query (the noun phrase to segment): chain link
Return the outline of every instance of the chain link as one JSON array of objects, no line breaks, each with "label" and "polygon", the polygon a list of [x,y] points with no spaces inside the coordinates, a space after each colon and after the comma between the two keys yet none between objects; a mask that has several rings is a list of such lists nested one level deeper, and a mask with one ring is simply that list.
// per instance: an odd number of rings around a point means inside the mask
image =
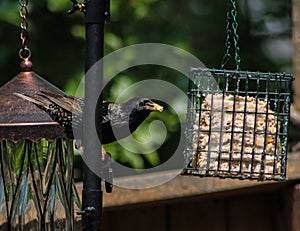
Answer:
[{"label": "chain link", "polygon": [[237,16],[237,11],[236,2],[233,0],[231,0],[232,5],[233,9],[231,11],[232,18],[233,20],[232,25],[233,33],[233,37],[235,52],[235,56],[236,70],[238,70],[240,69],[240,65],[241,59],[239,53],[240,50],[238,42],[239,42],[239,36],[237,32],[238,27]]},{"label": "chain link", "polygon": [[221,68],[222,69],[226,68],[225,67],[229,62],[231,58],[231,54],[230,53],[232,47],[232,43],[233,41],[234,51],[234,55],[236,67],[236,70],[240,70],[240,67],[241,59],[239,54],[240,50],[238,42],[239,42],[239,36],[237,32],[238,27],[237,16],[237,9],[235,0],[228,0],[227,2],[226,23],[226,39],[225,43],[226,51],[222,61]]},{"label": "chain link", "polygon": [[25,61],[30,59],[31,55],[31,51],[30,50],[27,46],[28,32],[28,22],[27,20],[29,12],[28,11],[28,0],[19,0],[20,10],[21,21],[20,25],[21,29],[20,37],[22,46],[19,52],[19,57],[23,60]]},{"label": "chain link", "polygon": [[226,13],[226,38],[225,45],[226,51],[224,56],[223,57],[222,63],[221,65],[221,69],[224,69],[227,63],[230,61],[231,57],[230,51],[231,49],[231,43],[232,31],[230,26],[231,24],[232,19],[231,18],[231,13],[229,9],[230,9],[229,2],[227,2],[228,6],[227,7],[228,9]]}]

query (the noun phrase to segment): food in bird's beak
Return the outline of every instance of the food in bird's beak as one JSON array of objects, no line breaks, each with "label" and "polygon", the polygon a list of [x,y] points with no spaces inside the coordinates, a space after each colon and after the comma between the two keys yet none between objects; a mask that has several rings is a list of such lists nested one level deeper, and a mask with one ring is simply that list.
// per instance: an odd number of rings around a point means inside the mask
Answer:
[{"label": "food in bird's beak", "polygon": [[163,106],[160,105],[156,103],[153,103],[147,107],[151,108],[149,109],[151,110],[161,112],[163,111]]},{"label": "food in bird's beak", "polygon": [[207,169],[225,174],[240,174],[246,176],[257,176],[260,172],[271,174],[280,174],[282,170],[281,165],[282,161],[281,150],[282,149],[279,135],[280,125],[277,119],[275,112],[270,109],[267,101],[248,96],[238,96],[218,94],[208,94],[205,98],[201,105],[201,113],[197,112],[193,128],[193,148],[195,151],[194,156],[191,162],[193,168],[197,167],[206,171]]}]

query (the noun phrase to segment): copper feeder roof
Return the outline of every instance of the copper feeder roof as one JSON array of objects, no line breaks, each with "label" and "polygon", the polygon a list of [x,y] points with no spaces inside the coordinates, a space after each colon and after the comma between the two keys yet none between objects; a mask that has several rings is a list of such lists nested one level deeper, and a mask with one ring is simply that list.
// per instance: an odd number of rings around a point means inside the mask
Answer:
[{"label": "copper feeder roof", "polygon": [[44,138],[51,140],[61,138],[66,138],[59,124],[53,121],[48,114],[33,104],[20,98],[12,93],[17,92],[33,95],[41,91],[43,91],[61,94],[66,94],[35,73],[30,71],[20,72],[20,73],[0,88],[0,140],[8,139],[16,142],[20,140],[28,139],[34,141]]}]

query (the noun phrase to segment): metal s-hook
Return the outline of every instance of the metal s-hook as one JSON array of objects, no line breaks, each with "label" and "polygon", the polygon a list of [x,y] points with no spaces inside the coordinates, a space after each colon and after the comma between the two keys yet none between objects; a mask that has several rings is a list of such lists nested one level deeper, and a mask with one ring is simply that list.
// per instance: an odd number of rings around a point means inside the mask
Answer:
[{"label": "metal s-hook", "polygon": [[[68,13],[70,15],[77,11],[79,11],[85,14],[86,13],[86,9],[87,1],[85,0],[84,2],[80,3],[77,2],[77,0],[72,0],[70,1],[74,4],[73,5],[72,9],[68,10],[67,14]],[[105,23],[109,23],[110,21],[110,0],[104,0],[104,17]]]},{"label": "metal s-hook", "polygon": [[105,6],[105,10],[104,13],[105,23],[109,23],[110,21],[110,0],[105,0],[105,4],[104,2]]},{"label": "metal s-hook", "polygon": [[82,2],[84,3],[79,3],[75,0],[71,0],[71,1],[73,4],[73,5],[72,9],[68,10],[67,14],[68,13],[70,15],[77,11],[79,11],[83,13],[87,12],[86,11],[86,1]]}]

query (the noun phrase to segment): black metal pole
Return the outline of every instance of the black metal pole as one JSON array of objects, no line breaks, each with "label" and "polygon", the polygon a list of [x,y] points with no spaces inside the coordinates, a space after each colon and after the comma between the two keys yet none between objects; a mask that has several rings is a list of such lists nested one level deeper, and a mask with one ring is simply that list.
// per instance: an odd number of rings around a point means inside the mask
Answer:
[{"label": "black metal pole", "polygon": [[[101,158],[102,154],[101,146],[99,143],[99,138],[95,129],[95,106],[98,102],[97,108],[102,108],[102,93],[99,99],[95,99],[101,91],[103,84],[103,70],[101,65],[93,70],[93,74],[86,75],[85,82],[85,97],[84,120],[84,133],[83,142],[85,159],[97,158]],[[86,32],[86,56],[85,71],[88,72],[93,65],[103,57],[104,41],[105,6],[105,0],[88,0],[85,2],[86,12],[85,16]],[[103,192],[101,186],[101,178],[95,174],[85,162],[83,173],[82,210],[82,230],[87,231],[102,230],[102,210]],[[97,116],[101,121],[102,116]],[[96,113],[102,113],[101,109]],[[100,130],[101,135],[101,126]]]}]

